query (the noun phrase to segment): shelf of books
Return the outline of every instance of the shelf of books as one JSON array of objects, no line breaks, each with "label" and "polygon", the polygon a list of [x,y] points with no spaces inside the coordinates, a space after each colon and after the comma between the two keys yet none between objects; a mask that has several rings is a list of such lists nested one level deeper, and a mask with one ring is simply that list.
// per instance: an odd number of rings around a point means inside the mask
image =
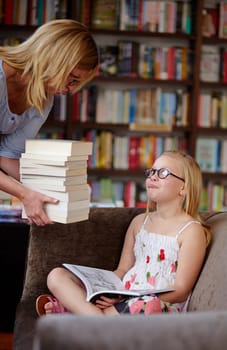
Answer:
[{"label": "shelf of books", "polygon": [[[190,91],[193,84],[191,65],[187,64],[193,60],[193,52],[191,43],[195,40],[191,25],[191,3],[187,1],[181,2],[137,1],[110,1],[107,8],[104,1],[89,1],[85,0],[80,2],[80,15],[79,19],[91,28],[98,46],[100,55],[100,66],[98,75],[90,85],[74,96],[71,106],[72,121],[71,138],[82,138],[92,141],[95,146],[88,165],[88,172],[92,193],[92,201],[111,201],[123,206],[146,206],[146,198],[144,169],[152,165],[154,158],[166,148],[177,148],[189,150],[188,138],[190,127],[188,116],[190,108]],[[152,18],[146,19],[149,13]],[[160,39],[162,43],[160,48]],[[167,21],[163,20],[168,17]]]},{"label": "shelf of books", "polygon": [[204,198],[215,198],[210,195],[213,187],[222,186],[216,201],[225,208],[225,164],[227,125],[227,27],[226,19],[227,5],[224,1],[210,0],[191,1],[187,0],[168,1],[132,0],[110,0],[107,7],[105,0],[80,0],[76,1],[54,1],[50,7],[51,1],[37,2],[36,8],[29,7],[30,1],[19,1],[18,12],[15,16],[15,8],[8,9],[4,0],[0,20],[1,32],[0,36],[1,44],[15,44],[31,33],[37,26],[51,18],[73,18],[82,22],[90,28],[98,45],[100,60],[99,72],[93,81],[72,97],[56,96],[54,106],[50,116],[39,134],[40,138],[66,139],[92,141],[94,148],[88,163],[88,180],[92,188],[92,201],[110,203],[127,206],[146,205],[143,171],[152,164],[154,158],[167,148],[179,148],[188,152],[198,160],[204,173],[204,192],[210,196],[203,196],[203,208],[215,209],[216,205]]}]

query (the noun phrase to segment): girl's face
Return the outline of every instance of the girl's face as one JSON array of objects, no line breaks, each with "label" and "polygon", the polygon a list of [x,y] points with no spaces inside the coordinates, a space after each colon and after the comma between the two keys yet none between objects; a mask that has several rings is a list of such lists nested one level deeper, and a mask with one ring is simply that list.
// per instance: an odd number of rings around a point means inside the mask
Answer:
[{"label": "girl's face", "polygon": [[[153,165],[152,169],[156,169],[152,171],[151,170],[149,175],[146,179],[146,186],[148,198],[157,203],[171,201],[177,198],[182,190],[184,189],[184,182],[183,175],[180,163],[177,159],[174,160],[166,155],[163,155],[156,159]],[[163,169],[158,172],[159,169]]]},{"label": "girl's face", "polygon": [[47,86],[49,94],[53,95],[58,94],[66,94],[72,90],[72,88],[73,88],[82,81],[86,80],[86,79],[88,76],[89,72],[86,70],[78,68],[75,68],[69,75],[67,79],[66,80],[65,86],[59,91],[56,91],[56,89],[51,83],[51,81],[49,81],[48,86]]}]

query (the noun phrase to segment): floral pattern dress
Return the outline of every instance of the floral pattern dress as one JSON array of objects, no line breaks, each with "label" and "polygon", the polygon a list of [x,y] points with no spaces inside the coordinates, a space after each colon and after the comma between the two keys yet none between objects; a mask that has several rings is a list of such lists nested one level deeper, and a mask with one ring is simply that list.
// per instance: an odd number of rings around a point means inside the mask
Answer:
[{"label": "floral pattern dress", "polygon": [[[126,289],[148,289],[146,288],[162,289],[174,284],[176,276],[177,264],[179,250],[178,237],[184,230],[189,225],[193,223],[201,224],[197,221],[192,220],[186,223],[177,234],[176,236],[168,236],[161,234],[154,233],[146,231],[145,226],[148,216],[147,216],[139,232],[136,236],[135,241],[134,252],[136,260],[134,265],[125,275],[123,279]],[[181,312],[185,306],[185,302],[172,304],[170,303],[161,301],[155,294],[145,296],[128,298],[123,301],[124,305],[124,309],[122,313],[127,312],[134,314],[142,313],[149,314],[167,312]]]}]

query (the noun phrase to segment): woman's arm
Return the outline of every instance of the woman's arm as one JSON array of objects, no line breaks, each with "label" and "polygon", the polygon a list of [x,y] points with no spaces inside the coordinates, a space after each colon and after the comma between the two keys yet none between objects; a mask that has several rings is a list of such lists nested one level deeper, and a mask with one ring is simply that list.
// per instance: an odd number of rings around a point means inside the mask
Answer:
[{"label": "woman's arm", "polygon": [[[23,203],[25,211],[28,217],[30,223],[34,223],[34,224],[42,226],[46,224],[52,224],[54,223],[50,220],[45,212],[43,207],[45,203],[51,203],[55,204],[58,203],[58,200],[27,188],[20,183],[17,179],[19,176],[19,163],[15,159],[15,162],[8,162],[8,165],[4,162],[3,170],[11,174],[15,174],[15,178],[9,176],[1,171],[0,172],[0,189],[16,197]],[[3,160],[1,156],[1,164]]]},{"label": "woman's arm", "polygon": [[8,158],[4,157],[0,157],[0,169],[4,171],[5,173],[9,175],[15,179],[19,181],[20,180],[19,167],[19,160],[17,159]]}]

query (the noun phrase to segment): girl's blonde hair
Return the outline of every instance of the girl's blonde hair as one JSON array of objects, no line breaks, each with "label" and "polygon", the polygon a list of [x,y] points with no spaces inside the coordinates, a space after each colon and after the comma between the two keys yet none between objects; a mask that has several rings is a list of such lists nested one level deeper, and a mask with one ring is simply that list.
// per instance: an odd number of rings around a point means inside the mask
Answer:
[{"label": "girl's blonde hair", "polygon": [[[168,151],[164,151],[162,154],[172,158],[182,164],[182,172],[181,176],[185,179],[185,190],[186,194],[182,205],[185,212],[200,222],[204,228],[207,241],[208,245],[211,239],[211,234],[209,226],[204,222],[199,213],[199,209],[201,197],[202,190],[203,186],[201,169],[195,159],[189,155],[184,152],[176,150],[172,150]],[[149,200],[147,210],[150,208],[155,208],[155,204]]]},{"label": "girl's blonde hair", "polygon": [[58,19],[46,23],[41,26],[25,41],[18,46],[10,47],[0,47],[0,58],[9,65],[16,69],[20,70],[23,76],[28,77],[27,82],[27,99],[28,105],[36,107],[42,114],[46,104],[48,103],[50,97],[44,85],[50,80],[57,90],[65,86],[67,79],[72,71],[77,67],[88,71],[86,79],[82,80],[73,88],[71,88],[71,92],[74,93],[95,76],[98,64],[98,51],[95,42],[87,28],[79,22],[68,19]]}]

